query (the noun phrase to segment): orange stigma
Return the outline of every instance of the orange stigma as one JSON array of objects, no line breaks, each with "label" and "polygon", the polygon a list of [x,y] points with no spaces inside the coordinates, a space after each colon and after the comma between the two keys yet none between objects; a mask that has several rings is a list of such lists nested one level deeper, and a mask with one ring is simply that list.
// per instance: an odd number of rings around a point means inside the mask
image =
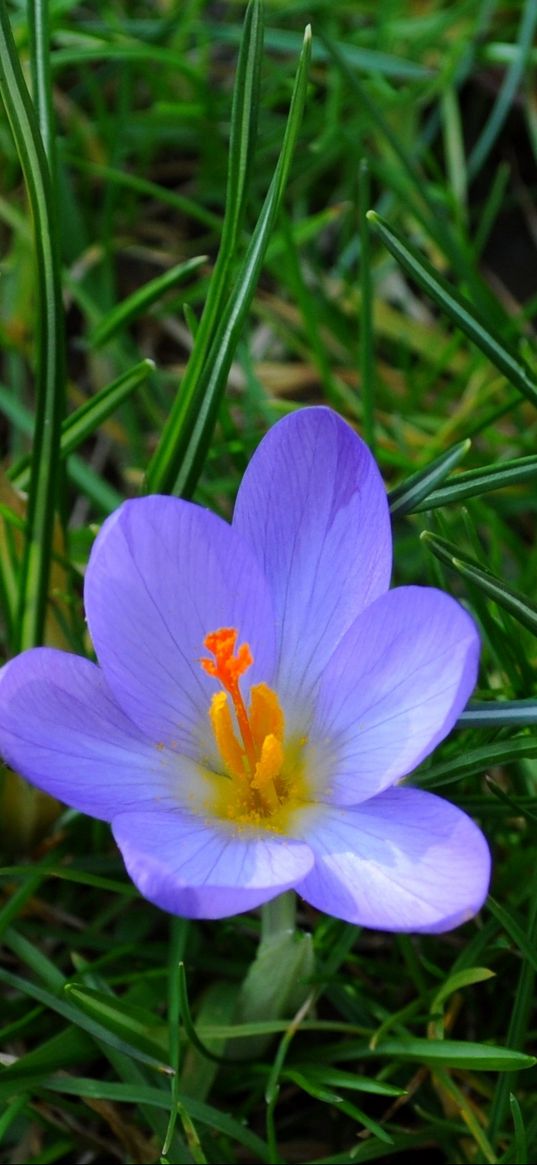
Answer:
[{"label": "orange stigma", "polygon": [[237,649],[238,631],[233,628],[221,628],[205,636],[204,646],[213,658],[200,658],[200,665],[207,674],[218,680],[223,689],[212,696],[209,711],[209,719],[222,767],[232,783],[218,781],[213,808],[217,815],[234,821],[240,825],[258,826],[283,831],[289,810],[297,807],[305,786],[299,756],[302,750],[292,743],[284,748],[285,720],[276,692],[265,683],[254,684],[250,689],[248,708],[240,690],[239,681],[253,663],[253,656],[248,643],[243,643]]},{"label": "orange stigma", "polygon": [[200,659],[201,666],[210,675],[218,679],[222,686],[231,696],[239,729],[243,742],[250,769],[253,775],[256,765],[256,751],[247,711],[239,687],[239,679],[253,663],[253,657],[249,645],[244,642],[239,648],[235,656],[234,651],[239,632],[233,628],[222,628],[208,634],[204,640],[204,646],[215,657],[215,661],[204,658]]}]

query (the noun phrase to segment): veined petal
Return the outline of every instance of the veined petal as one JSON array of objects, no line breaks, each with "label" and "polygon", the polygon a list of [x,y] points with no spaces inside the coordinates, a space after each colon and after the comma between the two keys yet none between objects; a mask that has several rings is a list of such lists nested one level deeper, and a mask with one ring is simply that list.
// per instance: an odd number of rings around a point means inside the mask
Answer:
[{"label": "veined petal", "polygon": [[312,905],[349,922],[370,928],[391,931],[438,933],[454,928],[475,915],[485,901],[490,877],[490,855],[485,839],[476,825],[458,808],[436,796],[419,790],[405,788],[390,790],[355,808],[326,807],[303,833],[315,854],[315,867],[297,890]]},{"label": "veined petal", "polygon": [[337,649],[323,674],[310,735],[313,746],[317,741],[324,771],[330,773],[326,799],[337,804],[355,804],[365,801],[412,771],[450,731],[476,685],[479,650],[479,641],[475,624],[459,603],[435,588],[403,587],[392,590],[377,600],[358,618]]},{"label": "veined petal", "polygon": [[22,653],[0,671],[0,749],[8,764],[40,788],[74,808],[108,821],[116,812],[153,803],[172,794],[173,782],[158,750],[122,712],[106,684],[101,670],[89,661],[54,649],[38,648]]},{"label": "veined petal", "polygon": [[328,408],[306,408],[280,421],[264,438],[249,465],[238,494],[232,525],[253,548],[270,585],[275,608],[279,639],[278,691],[284,701],[308,693],[316,683],[331,653],[359,613],[389,586],[391,567],[391,532],[385,489],[372,455],[348,425]]},{"label": "veined petal", "polygon": [[308,844],[277,837],[268,833],[238,832],[224,825],[212,826],[202,819],[176,811],[122,814],[113,820],[113,831],[130,876],[145,897],[168,912],[194,918],[220,918],[252,909],[301,881],[312,867],[313,856]]},{"label": "veined petal", "polygon": [[270,680],[274,663],[274,618],[269,590],[251,550],[227,523],[200,507],[172,497],[152,496],[125,503],[104,525],[96,541],[86,575],[85,604],[89,626],[99,661],[118,703],[154,740],[173,741],[175,748],[194,759],[199,753],[199,735],[209,731],[208,712],[212,695],[219,685],[200,666],[205,635],[222,627],[236,627],[240,642],[248,641],[255,659],[247,681]]}]

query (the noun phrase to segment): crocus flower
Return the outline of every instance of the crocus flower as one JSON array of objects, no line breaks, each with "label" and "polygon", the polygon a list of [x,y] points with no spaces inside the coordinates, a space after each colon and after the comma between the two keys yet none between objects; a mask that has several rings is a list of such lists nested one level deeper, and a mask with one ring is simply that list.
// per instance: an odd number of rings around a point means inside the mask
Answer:
[{"label": "crocus flower", "polygon": [[126,501],[103,525],[92,551],[85,581],[85,612],[99,663],[44,647],[25,652],[5,666],[0,676],[0,746],[8,763],[39,787],[81,811],[110,822],[129,874],[144,896],[169,912],[197,918],[216,918],[251,909],[292,887],[312,906],[353,923],[385,930],[441,932],[473,916],[486,897],[490,853],[479,829],[461,810],[432,794],[399,784],[450,731],[475,685],[479,646],[475,625],[460,604],[436,589],[411,586],[390,590],[391,532],[385,492],[375,462],[362,441],[330,409],[309,407],[280,421],[262,441],[242,481],[231,525],[197,505],[166,495]]}]

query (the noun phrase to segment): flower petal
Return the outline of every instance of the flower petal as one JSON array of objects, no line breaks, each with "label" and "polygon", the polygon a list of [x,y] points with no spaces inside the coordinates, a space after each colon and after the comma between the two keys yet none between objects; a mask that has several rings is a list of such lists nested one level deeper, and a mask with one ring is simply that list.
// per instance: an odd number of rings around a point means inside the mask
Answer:
[{"label": "flower petal", "polygon": [[319,909],[355,924],[388,931],[439,933],[450,929],[473,917],[485,900],[490,878],[490,856],[485,839],[475,824],[458,808],[433,795],[419,790],[404,788],[390,790],[355,808],[329,808],[305,830],[305,837],[315,853],[315,867],[297,890],[306,900]]},{"label": "flower petal", "polygon": [[219,685],[200,668],[200,657],[207,655],[203,640],[209,632],[228,626],[238,629],[240,641],[249,642],[255,659],[247,678],[253,683],[263,680],[270,682],[274,657],[274,619],[269,591],[252,552],[227,523],[202,508],[172,497],[153,496],[127,502],[105,523],[95,543],[86,575],[85,604],[91,635],[107,681],[121,707],[154,739],[170,742],[187,756],[195,757],[199,750],[199,734],[208,731],[209,698]]},{"label": "flower petal", "polygon": [[8,764],[40,788],[80,811],[108,821],[118,811],[140,806],[170,794],[170,779],[157,749],[142,736],[139,729],[118,707],[99,668],[85,659],[53,649],[39,648],[22,653],[0,671],[0,748]]},{"label": "flower petal", "polygon": [[326,797],[335,804],[354,804],[367,800],[412,771],[450,731],[465,705],[476,683],[480,641],[474,624],[461,605],[447,595],[432,588],[406,587],[393,590],[380,598],[358,618],[334,654],[323,675],[310,737],[313,746],[318,742],[319,768],[329,775]]},{"label": "flower petal", "polygon": [[123,813],[113,820],[113,831],[129,874],[144,896],[164,910],[193,918],[220,918],[252,909],[301,881],[313,865],[313,856],[308,845],[266,833],[237,833],[225,824],[210,826],[202,819],[179,812]]},{"label": "flower petal", "polygon": [[279,694],[284,698],[306,692],[315,684],[335,646],[362,609],[388,588],[391,570],[391,535],[386,493],[374,460],[364,443],[335,413],[325,408],[305,408],[279,422],[262,441],[245,474],[237,498],[233,525],[254,549],[271,588],[280,638]]}]

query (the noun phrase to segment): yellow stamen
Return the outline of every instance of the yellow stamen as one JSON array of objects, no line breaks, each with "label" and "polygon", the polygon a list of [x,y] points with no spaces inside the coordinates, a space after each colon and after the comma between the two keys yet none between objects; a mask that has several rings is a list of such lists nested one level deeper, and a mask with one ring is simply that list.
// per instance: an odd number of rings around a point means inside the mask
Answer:
[{"label": "yellow stamen", "polygon": [[240,776],[244,773],[243,756],[243,751],[235,735],[226,692],[219,692],[213,695],[209,710],[209,714],[217,747],[226,768],[235,776]]},{"label": "yellow stamen", "polygon": [[261,752],[266,735],[273,734],[279,741],[283,741],[284,733],[284,715],[276,694],[265,682],[251,687],[249,717],[253,739],[257,751]]}]

